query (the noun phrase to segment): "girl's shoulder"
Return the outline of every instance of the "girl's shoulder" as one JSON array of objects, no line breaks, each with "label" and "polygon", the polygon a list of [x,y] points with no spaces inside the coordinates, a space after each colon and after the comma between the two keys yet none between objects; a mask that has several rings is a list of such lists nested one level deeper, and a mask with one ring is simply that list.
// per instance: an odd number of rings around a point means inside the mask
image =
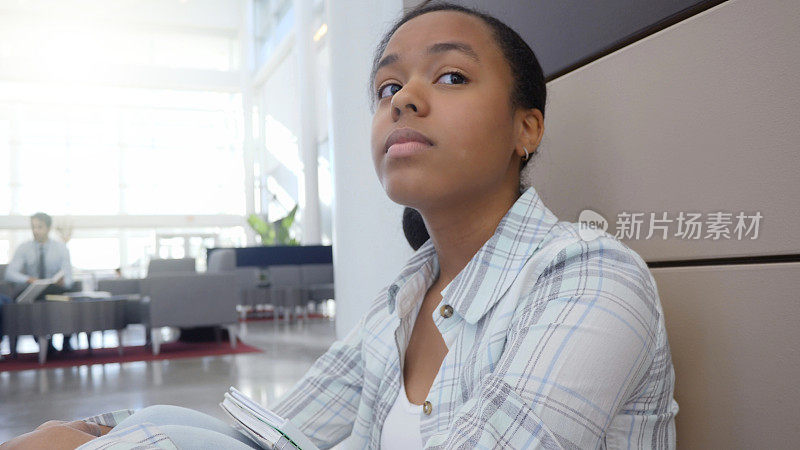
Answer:
[{"label": "girl's shoulder", "polygon": [[637,309],[649,311],[656,322],[661,313],[661,306],[655,280],[646,262],[638,253],[608,232],[582,233],[580,223],[560,221],[549,232],[523,269],[519,280],[522,285],[519,291],[517,310],[534,307],[536,302],[542,303],[543,295],[551,299],[594,295],[603,297],[622,296],[624,301],[637,305]]},{"label": "girl's shoulder", "polygon": [[624,267],[648,280],[645,284],[654,284],[648,265],[637,252],[614,236],[605,231],[595,230],[589,230],[574,222],[560,221],[553,227],[545,238],[534,256],[541,252],[548,261],[548,266],[571,266],[606,265],[610,267]]}]

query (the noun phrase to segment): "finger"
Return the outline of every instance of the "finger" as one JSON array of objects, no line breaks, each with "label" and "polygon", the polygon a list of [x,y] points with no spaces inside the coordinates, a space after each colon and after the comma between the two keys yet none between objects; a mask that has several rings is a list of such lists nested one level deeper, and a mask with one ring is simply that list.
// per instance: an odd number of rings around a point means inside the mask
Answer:
[{"label": "finger", "polygon": [[73,428],[95,436],[101,436],[101,429],[99,425],[93,422],[87,422],[82,420],[78,420],[65,424]]}]

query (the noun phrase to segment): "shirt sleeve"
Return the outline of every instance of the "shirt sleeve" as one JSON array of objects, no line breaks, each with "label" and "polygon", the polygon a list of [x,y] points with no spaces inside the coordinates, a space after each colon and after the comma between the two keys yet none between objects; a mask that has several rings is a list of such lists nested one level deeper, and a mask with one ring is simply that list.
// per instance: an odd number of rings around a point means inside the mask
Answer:
[{"label": "shirt sleeve", "polygon": [[16,283],[26,283],[29,277],[22,273],[24,261],[25,244],[18,246],[14,254],[6,269],[5,278],[8,281]]},{"label": "shirt sleeve", "polygon": [[288,419],[321,449],[330,448],[343,440],[351,434],[356,418],[362,391],[364,372],[362,356],[362,332],[366,315],[355,328],[343,339],[335,342],[312,366],[296,385],[275,404],[270,406],[270,410],[282,417]]},{"label": "shirt sleeve", "polygon": [[104,413],[82,419],[83,421],[96,423],[97,424],[110,427],[114,427],[125,419],[132,415],[136,411],[129,409],[124,409],[106,413]]},{"label": "shirt sleeve", "polygon": [[[516,311],[509,327],[505,348],[494,370],[483,378],[471,397],[461,406],[448,432],[434,436],[426,443],[432,448],[601,448],[605,446],[605,435],[617,413],[628,399],[643,387],[642,378],[653,361],[660,317],[660,303],[647,266],[631,250],[610,237],[600,237],[594,240],[571,243],[562,249],[538,278]],[[645,427],[638,421],[639,431],[631,425],[631,434],[646,442],[645,436],[636,436]],[[662,420],[654,411],[641,411],[642,415]]]},{"label": "shirt sleeve", "polygon": [[[143,423],[115,430],[105,435],[91,440],[77,448],[76,450],[177,450],[175,443],[159,430],[156,425],[149,423]],[[102,414],[83,419],[85,421],[111,427],[115,427],[126,418],[134,413],[133,409],[125,409]]]}]

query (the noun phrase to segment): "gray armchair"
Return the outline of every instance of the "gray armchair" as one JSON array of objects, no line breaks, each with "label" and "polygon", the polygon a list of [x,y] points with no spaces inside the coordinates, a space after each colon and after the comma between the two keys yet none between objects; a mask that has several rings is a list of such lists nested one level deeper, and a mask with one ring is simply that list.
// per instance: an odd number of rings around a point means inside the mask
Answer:
[{"label": "gray armchair", "polygon": [[238,296],[235,276],[231,274],[217,274],[178,273],[171,275],[165,275],[149,277],[140,281],[141,295],[150,301],[143,321],[151,331],[151,337],[153,354],[158,354],[160,350],[160,334],[158,328],[166,326],[185,327],[214,326],[225,326],[229,331],[231,347],[236,348],[238,324],[238,315],[236,309]]},{"label": "gray armchair", "polygon": [[113,295],[132,294],[140,294],[144,300],[141,309],[126,313],[136,316],[147,328],[147,338],[151,342],[153,353],[158,354],[160,350],[160,327],[169,326],[186,328],[208,326],[225,326],[229,331],[231,346],[235,348],[238,328],[238,317],[236,307],[240,297],[235,274],[225,273],[197,273],[195,269],[195,261],[192,257],[181,259],[152,259],[148,266],[147,277],[143,279],[117,279],[99,280],[98,290],[109,292]]}]

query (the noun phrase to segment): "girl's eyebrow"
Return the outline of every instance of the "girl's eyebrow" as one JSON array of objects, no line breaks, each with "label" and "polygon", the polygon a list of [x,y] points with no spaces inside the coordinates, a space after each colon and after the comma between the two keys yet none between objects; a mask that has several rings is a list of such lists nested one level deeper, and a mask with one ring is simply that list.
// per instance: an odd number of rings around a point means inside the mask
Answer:
[{"label": "girl's eyebrow", "polygon": [[[480,59],[474,49],[468,44],[461,42],[441,42],[432,45],[426,50],[426,54],[430,55],[434,54],[443,53],[450,51],[458,51],[472,59],[477,63],[480,64]],[[399,61],[400,57],[397,53],[393,53],[386,56],[377,64],[376,71],[385,66],[393,64]]]}]

